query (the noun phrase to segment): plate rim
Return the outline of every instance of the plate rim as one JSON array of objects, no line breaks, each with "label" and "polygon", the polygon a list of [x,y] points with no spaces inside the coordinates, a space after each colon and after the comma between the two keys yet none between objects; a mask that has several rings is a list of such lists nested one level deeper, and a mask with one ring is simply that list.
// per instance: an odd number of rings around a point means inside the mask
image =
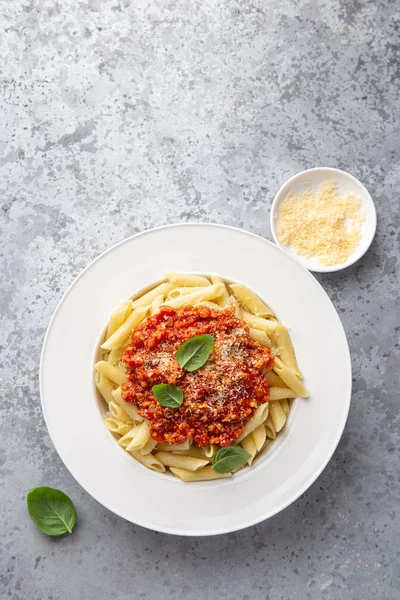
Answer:
[{"label": "plate rim", "polygon": [[[193,536],[204,537],[224,534],[239,531],[261,523],[280,513],[292,504],[312,486],[324,470],[331,459],[340,441],[347,421],[351,403],[352,391],[352,367],[350,350],[345,330],[339,315],[329,296],[323,287],[310,271],[305,268],[292,257],[276,244],[259,235],[241,228],[217,223],[189,221],[167,224],[144,230],[127,237],[109,247],[96,257],[76,276],[63,294],[52,314],[42,344],[39,367],[39,387],[41,407],[48,434],[59,457],[67,470],[88,495],[106,509],[127,521],[145,528],[149,530],[167,534],[188,537]],[[330,451],[320,467],[308,478],[301,488],[297,489],[277,510],[272,509],[264,516],[251,519],[240,525],[226,526],[211,532],[206,532],[202,530],[178,530],[167,527],[155,527],[139,519],[134,520],[111,507],[102,500],[92,494],[68,466],[61,455],[53,438],[44,401],[43,383],[44,373],[44,356],[51,329],[62,305],[79,279],[96,263],[101,260],[104,256],[122,245],[128,243],[132,240],[160,230],[190,227],[210,227],[228,230],[254,238],[274,247],[306,274],[323,293],[335,312],[343,337],[346,352],[344,357],[349,376],[348,389],[346,396],[346,405],[341,416],[341,421]]]}]

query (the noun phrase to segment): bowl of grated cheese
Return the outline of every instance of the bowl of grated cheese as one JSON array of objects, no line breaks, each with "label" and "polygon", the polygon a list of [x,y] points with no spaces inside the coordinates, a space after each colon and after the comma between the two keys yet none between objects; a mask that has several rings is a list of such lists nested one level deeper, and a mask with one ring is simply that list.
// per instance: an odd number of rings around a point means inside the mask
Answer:
[{"label": "bowl of grated cheese", "polygon": [[361,258],[371,245],[376,229],[376,212],[374,203],[368,191],[362,183],[350,174],[338,169],[321,167],[300,172],[287,181],[276,194],[271,209],[270,222],[271,230],[275,243],[308,270],[316,272],[331,272],[343,269],[353,264]]}]

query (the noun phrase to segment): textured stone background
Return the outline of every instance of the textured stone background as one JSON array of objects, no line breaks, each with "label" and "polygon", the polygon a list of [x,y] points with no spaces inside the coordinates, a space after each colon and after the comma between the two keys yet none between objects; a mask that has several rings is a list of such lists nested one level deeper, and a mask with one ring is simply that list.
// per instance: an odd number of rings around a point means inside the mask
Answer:
[{"label": "textured stone background", "polygon": [[[399,599],[399,274],[399,12],[394,1],[196,0],[84,0],[76,2],[1,0],[1,312],[1,481],[0,596],[20,600],[164,598],[269,600],[328,599]],[[57,456],[43,423],[38,390],[38,364],[43,335],[58,300],[80,270],[100,252],[128,235],[156,225],[188,220],[217,222],[242,227],[271,239],[268,222],[270,203],[279,186],[297,170],[320,165],[341,167],[359,177],[369,188],[378,210],[378,230],[373,246],[361,262],[344,272],[319,277],[341,315],[351,346],[354,374],[353,400],[347,427],[338,449],[324,473],[300,500],[272,520],[239,533],[213,538],[181,538],[154,533],[129,524],[98,505],[72,479]],[[72,537],[52,541],[39,533],[26,514],[25,496],[30,487],[43,484],[61,487],[74,499],[80,519]]]}]

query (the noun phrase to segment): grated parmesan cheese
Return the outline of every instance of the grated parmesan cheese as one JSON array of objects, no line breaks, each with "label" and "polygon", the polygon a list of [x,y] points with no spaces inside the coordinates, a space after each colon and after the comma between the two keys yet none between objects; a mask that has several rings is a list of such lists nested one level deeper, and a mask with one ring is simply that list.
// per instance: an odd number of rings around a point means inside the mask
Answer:
[{"label": "grated parmesan cheese", "polygon": [[318,258],[322,265],[331,266],[346,262],[357,247],[361,239],[362,229],[362,224],[365,218],[361,208],[361,199],[352,193],[340,195],[335,181],[326,181],[320,185],[315,195],[309,187],[299,196],[288,195],[280,206],[277,224],[277,231],[280,241],[285,245],[291,245],[299,255]]}]

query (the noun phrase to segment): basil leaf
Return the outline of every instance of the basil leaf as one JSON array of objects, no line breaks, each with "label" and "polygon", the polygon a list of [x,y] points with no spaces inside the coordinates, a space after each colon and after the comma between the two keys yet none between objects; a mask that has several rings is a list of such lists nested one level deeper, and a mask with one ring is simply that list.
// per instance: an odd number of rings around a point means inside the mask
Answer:
[{"label": "basil leaf", "polygon": [[219,473],[229,473],[234,469],[246,463],[251,457],[251,455],[239,446],[231,446],[233,445],[220,449],[215,455],[213,459],[212,466],[215,471]]},{"label": "basil leaf", "polygon": [[176,354],[176,358],[181,367],[190,372],[197,370],[205,364],[214,348],[215,343],[215,339],[212,335],[206,334],[196,336],[189,339],[181,345]]},{"label": "basil leaf", "polygon": [[47,487],[38,487],[30,490],[27,496],[27,504],[30,517],[39,529],[45,534],[49,536],[60,536],[67,532],[71,533],[76,521],[76,512],[73,504],[69,497],[61,491]]},{"label": "basil leaf", "polygon": [[152,387],[152,391],[158,403],[165,407],[172,408],[177,408],[182,405],[183,399],[183,392],[177,387],[173,385],[169,384],[159,384]]}]

